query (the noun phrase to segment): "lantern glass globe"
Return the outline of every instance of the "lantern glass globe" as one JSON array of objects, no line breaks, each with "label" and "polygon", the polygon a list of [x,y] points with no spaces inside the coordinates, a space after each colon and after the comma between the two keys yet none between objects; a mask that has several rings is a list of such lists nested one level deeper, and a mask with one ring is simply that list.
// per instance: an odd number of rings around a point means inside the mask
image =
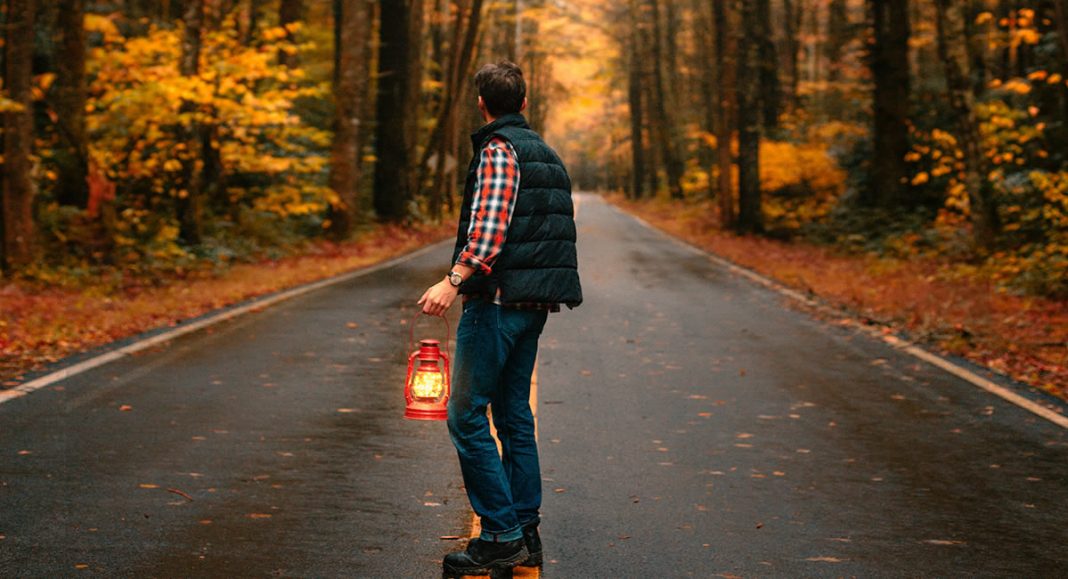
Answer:
[{"label": "lantern glass globe", "polygon": [[435,400],[440,398],[444,393],[444,387],[443,378],[440,372],[428,371],[420,369],[413,377],[411,392],[413,398],[423,400]]}]

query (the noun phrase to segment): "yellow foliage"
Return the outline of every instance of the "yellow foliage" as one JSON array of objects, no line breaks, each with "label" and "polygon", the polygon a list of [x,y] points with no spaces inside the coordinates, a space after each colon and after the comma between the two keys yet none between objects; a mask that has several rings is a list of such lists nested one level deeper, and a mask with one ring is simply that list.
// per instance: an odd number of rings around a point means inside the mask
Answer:
[{"label": "yellow foliage", "polygon": [[803,224],[819,220],[829,212],[845,188],[846,174],[829,155],[824,145],[811,143],[799,144],[764,140],[761,144],[760,178],[762,190],[766,192],[765,215],[771,228],[791,231],[800,228]]},{"label": "yellow foliage", "polygon": [[[117,245],[128,245],[133,259],[138,253],[158,257],[179,251],[173,211],[159,205],[190,194],[178,185],[183,169],[204,170],[204,156],[199,139],[192,147],[187,144],[186,130],[194,126],[210,135],[210,147],[216,151],[231,200],[284,217],[325,210],[331,195],[324,184],[330,134],[303,123],[292,111],[296,98],[326,98],[328,87],[299,80],[304,75],[276,63],[277,51],[294,49],[283,28],[268,29],[265,36],[274,39],[260,47],[240,44],[232,20],[204,35],[198,75],[186,77],[179,72],[181,30],[151,28],[146,35],[127,39],[107,32],[114,26],[107,18],[95,17],[87,24],[105,33],[105,44],[90,51],[88,66],[91,80],[86,122],[90,133],[90,158],[116,186],[116,201],[121,217],[114,233]],[[289,185],[289,181],[301,181],[300,187]]]}]

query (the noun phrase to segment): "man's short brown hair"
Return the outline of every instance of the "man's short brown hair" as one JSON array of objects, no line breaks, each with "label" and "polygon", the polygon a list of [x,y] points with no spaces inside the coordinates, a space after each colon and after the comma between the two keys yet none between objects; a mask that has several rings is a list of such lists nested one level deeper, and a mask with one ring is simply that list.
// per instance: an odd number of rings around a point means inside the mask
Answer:
[{"label": "man's short brown hair", "polygon": [[474,80],[479,94],[482,98],[490,115],[497,117],[507,114],[520,112],[526,93],[526,86],[522,71],[518,65],[506,60],[502,60],[495,64],[486,64],[475,75]]}]

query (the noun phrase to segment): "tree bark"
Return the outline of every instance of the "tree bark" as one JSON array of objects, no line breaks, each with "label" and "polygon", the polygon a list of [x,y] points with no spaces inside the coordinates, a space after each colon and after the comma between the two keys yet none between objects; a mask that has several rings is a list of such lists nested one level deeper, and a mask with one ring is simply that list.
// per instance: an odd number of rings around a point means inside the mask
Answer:
[{"label": "tree bark", "polygon": [[[190,245],[200,244],[202,237],[202,223],[203,201],[200,189],[201,179],[196,170],[196,162],[201,155],[201,142],[200,127],[192,119],[182,123],[179,133],[186,149],[178,155],[182,165],[177,184],[177,198],[176,207],[178,216],[181,240]],[[186,10],[183,16],[185,28],[182,39],[179,72],[183,77],[196,76],[199,72],[199,60],[202,43],[202,29],[204,21],[205,0],[191,0],[186,5]],[[196,104],[186,100],[180,107],[180,114],[191,115],[195,110]]]},{"label": "tree bark", "polygon": [[409,35],[411,30],[412,0],[380,0],[378,91],[376,118],[376,161],[374,171],[374,206],[379,218],[388,221],[400,221],[408,216],[408,202],[412,199],[411,178],[413,145],[411,124],[416,120],[411,113],[413,84],[408,77],[413,60]]},{"label": "tree bark", "polygon": [[335,75],[334,96],[335,104],[334,137],[331,156],[330,185],[338,196],[338,204],[330,208],[330,234],[336,238],[343,238],[349,235],[358,217],[360,170],[360,136],[363,130],[361,116],[363,99],[366,92],[368,42],[370,33],[368,0],[334,0],[337,20],[335,45],[337,68]]},{"label": "tree bark", "polygon": [[740,231],[755,233],[763,231],[763,220],[759,171],[760,161],[759,148],[761,137],[761,101],[759,93],[761,82],[761,63],[760,34],[763,29],[757,2],[742,2],[742,35],[738,41],[739,58],[737,67],[739,152],[738,168],[739,174],[739,214],[737,226]]},{"label": "tree bark", "polygon": [[[304,10],[304,4],[303,0],[280,0],[278,15],[279,26],[285,26],[289,24],[302,21]],[[278,62],[288,68],[294,68],[299,66],[299,57],[295,54],[290,54],[280,50],[278,53]],[[287,33],[286,38],[287,42],[295,42],[295,35],[291,33]]]},{"label": "tree bark", "polygon": [[979,129],[974,112],[974,96],[968,75],[968,65],[963,8],[953,0],[935,0],[938,55],[943,64],[949,99],[956,116],[957,131],[955,135],[964,157],[964,184],[968,194],[975,246],[984,251],[990,251],[993,247],[999,228],[997,210],[988,184],[985,179],[986,165],[980,145]]},{"label": "tree bark", "polygon": [[57,72],[53,93],[52,109],[56,112],[58,140],[54,154],[58,176],[56,188],[56,198],[60,204],[86,208],[88,200],[88,188],[86,179],[88,171],[88,152],[85,110],[87,97],[86,74],[86,41],[84,29],[85,0],[61,0],[57,11],[58,49],[61,56],[56,62]]},{"label": "tree bark", "polygon": [[746,0],[754,2],[755,13],[755,36],[748,40],[758,45],[759,65],[759,92],[760,96],[762,124],[765,131],[770,132],[778,128],[782,105],[782,88],[778,73],[779,63],[770,22],[770,0]]},{"label": "tree bark", "polygon": [[908,169],[905,157],[909,150],[908,128],[910,85],[908,40],[910,35],[907,0],[871,0],[874,41],[869,53],[871,73],[874,79],[873,98],[873,149],[870,185],[861,200],[867,205],[887,208],[911,205],[905,181]]},{"label": "tree bark", "polygon": [[825,42],[823,46],[823,54],[827,60],[828,68],[827,77],[829,81],[835,82],[841,79],[842,57],[845,45],[850,41],[851,26],[848,19],[848,9],[846,0],[831,0],[828,9],[828,28]]},{"label": "tree bark", "polygon": [[447,163],[448,158],[456,149],[457,106],[463,100],[471,63],[481,28],[482,0],[473,0],[467,12],[468,16],[464,18],[464,9],[461,3],[457,2],[457,16],[453,25],[451,46],[446,71],[445,92],[443,101],[437,115],[435,126],[419,164],[421,170],[427,167],[431,157],[436,155],[437,161],[434,168],[434,174],[430,202],[430,212],[435,218],[440,216],[443,203],[451,201],[451,196],[446,195],[448,176],[452,171]]},{"label": "tree bark", "polygon": [[645,169],[643,127],[642,76],[640,50],[640,37],[637,30],[637,20],[633,1],[631,5],[632,19],[630,25],[632,32],[629,38],[628,47],[628,103],[630,111],[630,130],[632,157],[631,184],[628,192],[631,199],[639,199],[643,196],[645,179]]},{"label": "tree bark", "polygon": [[718,174],[717,181],[721,226],[725,228],[734,227],[734,197],[732,190],[733,157],[731,147],[734,120],[732,79],[732,55],[734,51],[728,32],[728,14],[725,0],[712,0],[715,41],[715,77],[718,88],[717,99],[716,129],[717,149],[716,153]]},{"label": "tree bark", "polygon": [[35,229],[33,212],[34,184],[31,177],[33,140],[32,66],[34,47],[34,19],[36,6],[34,0],[7,0],[7,29],[4,59],[4,85],[9,99],[21,105],[22,110],[8,112],[3,115],[4,136],[3,188],[0,206],[2,217],[2,248],[0,256],[6,269],[15,269],[29,264],[33,258]]},{"label": "tree bark", "polygon": [[798,99],[798,89],[800,77],[799,61],[800,49],[799,33],[801,26],[802,11],[801,6],[801,0],[783,0],[783,17],[784,21],[782,46],[785,78],[787,79],[783,93],[785,105],[791,110],[796,110],[800,105]]},{"label": "tree bark", "polygon": [[663,73],[664,59],[662,43],[662,24],[659,4],[659,0],[650,0],[650,7],[653,26],[651,44],[652,49],[651,60],[653,75],[653,85],[652,90],[656,120],[655,132],[658,139],[666,173],[668,187],[672,198],[679,199],[683,198],[682,181],[684,169],[683,162],[677,149],[678,143],[677,129],[668,109],[667,89]]}]

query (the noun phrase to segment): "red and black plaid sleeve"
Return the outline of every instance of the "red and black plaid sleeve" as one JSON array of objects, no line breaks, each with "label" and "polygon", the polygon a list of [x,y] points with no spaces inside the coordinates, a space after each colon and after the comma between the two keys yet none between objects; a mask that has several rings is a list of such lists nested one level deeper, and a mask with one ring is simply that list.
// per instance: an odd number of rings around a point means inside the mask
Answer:
[{"label": "red and black plaid sleeve", "polygon": [[481,152],[472,201],[472,219],[469,227],[467,244],[458,257],[457,263],[470,266],[485,274],[489,273],[504,244],[514,207],[515,196],[518,190],[520,176],[517,156],[510,143],[503,138],[495,137],[488,142]]}]

